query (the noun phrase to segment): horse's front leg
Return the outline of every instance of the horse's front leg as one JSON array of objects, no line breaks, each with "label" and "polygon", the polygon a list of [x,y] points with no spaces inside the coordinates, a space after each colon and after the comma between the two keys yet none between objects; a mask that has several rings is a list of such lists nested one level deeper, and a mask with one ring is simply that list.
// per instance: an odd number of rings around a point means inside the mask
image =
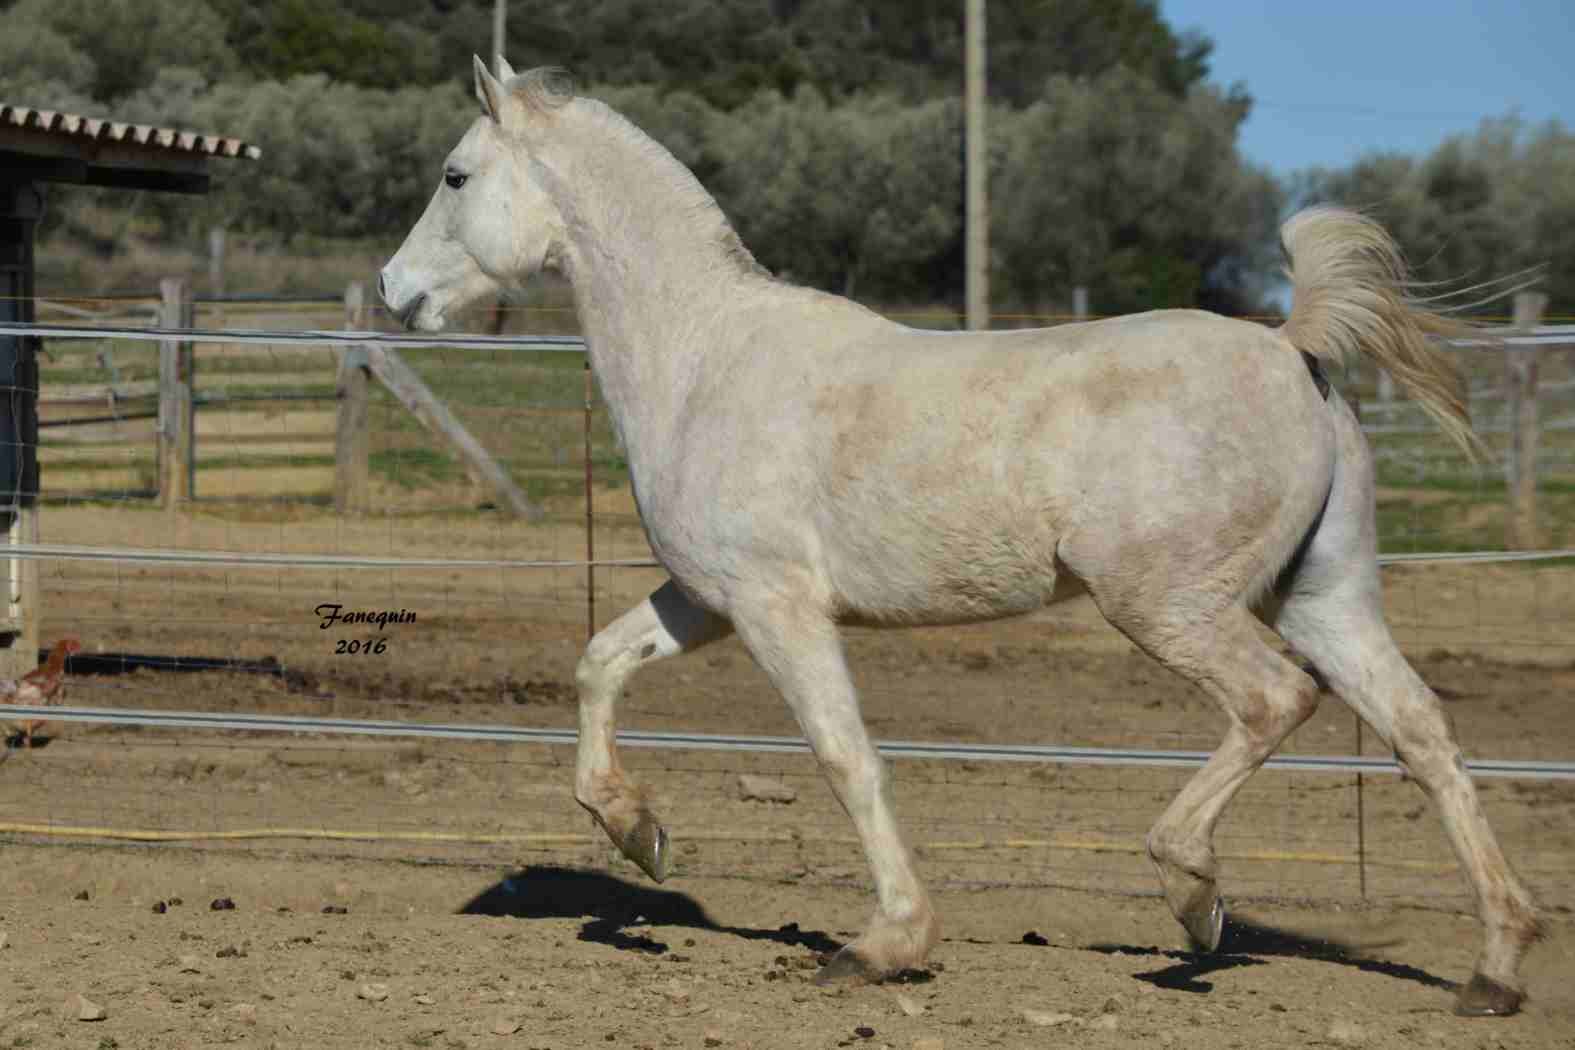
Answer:
[{"label": "horse's front leg", "polygon": [[733,608],[733,621],[739,634],[790,706],[838,800],[853,821],[870,866],[877,894],[877,910],[867,931],[840,950],[816,977],[820,981],[843,978],[873,979],[920,967],[939,937],[939,927],[928,896],[904,842],[890,802],[885,766],[868,737],[835,623],[808,604],[775,596]]},{"label": "horse's front leg", "polygon": [[647,804],[644,793],[625,773],[618,759],[615,741],[614,706],[631,674],[642,665],[698,647],[731,633],[727,620],[694,606],[671,581],[594,636],[578,664],[579,728],[575,796],[603,828],[617,847],[658,883],[664,880],[670,867],[667,834]]}]

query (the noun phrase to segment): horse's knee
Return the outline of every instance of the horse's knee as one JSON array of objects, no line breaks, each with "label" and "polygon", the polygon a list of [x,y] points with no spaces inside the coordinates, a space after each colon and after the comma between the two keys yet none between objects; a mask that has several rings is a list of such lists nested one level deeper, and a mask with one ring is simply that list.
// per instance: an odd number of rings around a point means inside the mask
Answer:
[{"label": "horse's knee", "polygon": [[883,794],[888,788],[888,772],[885,762],[872,750],[865,752],[856,748],[838,746],[824,749],[816,755],[822,772],[838,795],[847,804],[864,803]]},{"label": "horse's knee", "polygon": [[581,700],[596,695],[614,674],[614,664],[623,648],[617,643],[598,634],[588,643],[577,664],[575,678]]}]

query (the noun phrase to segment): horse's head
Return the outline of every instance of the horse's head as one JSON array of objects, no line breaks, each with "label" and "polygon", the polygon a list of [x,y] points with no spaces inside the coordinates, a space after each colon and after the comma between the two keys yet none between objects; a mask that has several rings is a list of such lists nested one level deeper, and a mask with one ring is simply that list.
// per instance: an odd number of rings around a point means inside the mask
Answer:
[{"label": "horse's head", "polygon": [[540,71],[518,76],[499,58],[502,81],[491,74],[479,58],[474,59],[475,91],[483,112],[446,158],[441,182],[424,213],[379,277],[379,293],[389,308],[408,328],[441,331],[449,313],[483,296],[516,287],[547,264],[563,240],[563,219],[542,185],[531,150],[552,105],[567,97],[553,92]]}]

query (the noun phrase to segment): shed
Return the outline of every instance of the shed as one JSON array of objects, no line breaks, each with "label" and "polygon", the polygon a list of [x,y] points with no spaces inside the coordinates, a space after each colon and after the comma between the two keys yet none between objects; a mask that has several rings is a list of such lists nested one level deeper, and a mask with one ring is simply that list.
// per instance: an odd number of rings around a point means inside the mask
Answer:
[{"label": "shed", "polygon": [[[34,322],[34,236],[45,198],[40,184],[50,182],[194,194],[206,193],[210,184],[209,166],[214,158],[258,159],[262,151],[238,139],[0,103],[0,322]],[[39,490],[36,337],[0,334],[0,524],[10,545],[38,541],[36,499]],[[9,557],[5,582],[0,587],[0,676],[15,677],[35,666],[39,642],[36,614],[38,589],[36,563]]]}]

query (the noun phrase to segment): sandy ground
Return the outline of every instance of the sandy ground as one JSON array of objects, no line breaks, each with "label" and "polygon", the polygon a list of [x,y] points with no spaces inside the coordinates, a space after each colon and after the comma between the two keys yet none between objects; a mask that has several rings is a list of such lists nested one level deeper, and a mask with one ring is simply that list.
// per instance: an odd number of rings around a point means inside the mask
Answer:
[{"label": "sandy ground", "polygon": [[[896,802],[944,922],[932,968],[903,983],[825,991],[809,983],[816,957],[860,930],[871,906],[868,881],[847,823],[806,758],[631,750],[625,757],[668,821],[679,853],[676,875],[659,889],[613,856],[571,799],[570,753],[555,747],[115,730],[54,723],[43,746],[0,763],[0,1047],[744,1047],[965,1047],[1041,1045],[1575,1047],[1575,786],[1561,781],[1482,780],[1483,807],[1548,913],[1550,935],[1527,962],[1528,1010],[1515,1020],[1466,1022],[1449,1015],[1451,983],[1468,978],[1477,935],[1462,882],[1422,794],[1397,778],[1261,773],[1238,797],[1217,836],[1234,923],[1221,955],[1191,958],[1155,890],[1141,838],[1189,770],[926,762],[892,763]],[[74,704],[312,714],[572,727],[572,668],[584,635],[585,575],[569,570],[338,572],[121,566],[46,562],[46,637],[77,633],[88,645],[70,680]],[[1208,704],[1074,604],[1033,619],[968,630],[849,633],[849,650],[875,737],[1208,750],[1222,728]],[[1575,570],[1479,567],[1386,572],[1390,618],[1474,757],[1561,759],[1575,755]],[[575,558],[582,540],[569,523],[531,528],[469,517],[346,521],[286,514],[176,520],[140,510],[46,508],[45,539],[62,543],[126,543],[164,521],[163,545],[220,549]],[[736,642],[652,668],[631,685],[620,719],[627,728],[791,735],[793,723]],[[319,628],[316,604],[416,610],[417,623],[388,627],[383,654],[335,654],[355,632]],[[1333,698],[1286,745],[1290,753],[1348,753],[1358,745],[1353,717]],[[597,576],[598,620],[604,623],[660,579],[645,569]],[[798,791],[791,805],[743,800],[736,786],[741,771],[768,774]],[[626,508],[612,503],[599,554],[639,553]],[[79,994],[105,1010],[105,1020],[77,1020]],[[161,833],[177,842],[131,843],[127,833]]]}]

